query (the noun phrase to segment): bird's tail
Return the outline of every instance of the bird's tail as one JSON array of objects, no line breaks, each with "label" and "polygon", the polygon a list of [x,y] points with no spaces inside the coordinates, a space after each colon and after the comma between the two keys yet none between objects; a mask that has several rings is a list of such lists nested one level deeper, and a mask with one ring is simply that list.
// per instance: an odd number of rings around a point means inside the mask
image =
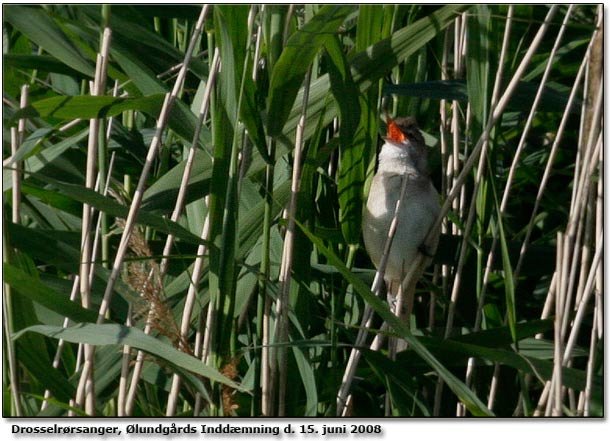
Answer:
[{"label": "bird's tail", "polygon": [[[416,289],[416,285],[430,262],[430,258],[421,254],[419,254],[409,269],[405,273],[403,280],[393,280],[388,284],[389,294],[389,302],[394,314],[404,323],[410,328]],[[389,352],[392,358],[394,358],[394,353],[407,349],[407,342],[403,339],[392,338],[390,342]]]}]

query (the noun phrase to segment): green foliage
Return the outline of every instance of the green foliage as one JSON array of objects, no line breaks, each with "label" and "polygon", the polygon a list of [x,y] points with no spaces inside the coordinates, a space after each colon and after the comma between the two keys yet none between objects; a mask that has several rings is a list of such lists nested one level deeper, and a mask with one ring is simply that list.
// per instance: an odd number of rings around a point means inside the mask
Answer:
[{"label": "green foliage", "polygon": [[[568,5],[561,6],[493,131],[486,133],[497,70],[502,68],[501,95],[550,10],[547,5],[516,6],[504,64],[500,62],[508,5],[211,5],[201,35],[159,140],[161,148],[148,151],[157,135],[164,98],[172,91],[200,12],[200,6],[126,5],[4,5],[3,206],[5,358],[11,361],[4,379],[5,416],[60,416],[86,412],[69,404],[78,391],[84,345],[94,345],[95,413],[115,416],[131,381],[137,381],[128,413],[135,416],[165,415],[173,399],[180,415],[215,416],[335,416],[337,392],[367,304],[376,312],[372,335],[403,337],[410,347],[391,360],[386,350],[365,350],[352,388],[353,416],[454,416],[459,402],[471,416],[531,415],[555,371],[554,311],[541,320],[556,268],[556,237],[568,229],[573,189],[591,182],[579,229],[568,239],[580,241],[584,261],[564,270],[579,278],[567,284],[563,340],[567,340],[578,306],[574,296],[585,284],[596,245],[596,190],[601,168],[580,182],[574,175],[588,133],[581,124],[599,128],[591,115],[595,100],[580,91],[568,112],[566,130],[557,138],[565,106],[596,27],[596,6],[576,6],[571,14],[529,131],[518,151],[520,139]],[[362,209],[373,172],[386,109],[392,114],[408,112],[417,118],[430,151],[431,178],[445,200],[479,138],[487,136],[487,156],[479,184],[476,165],[467,170],[462,192],[446,217],[439,250],[419,287],[411,327],[399,320],[369,288],[374,272],[360,239]],[[559,370],[569,391],[564,414],[579,413],[573,398],[588,389],[590,415],[602,415],[602,340],[590,341],[597,318],[592,298],[569,362]],[[106,86],[100,97],[90,95],[105,23],[111,29]],[[143,198],[116,284],[110,273],[131,206]],[[284,286],[278,275],[290,254],[292,260],[286,340],[280,341],[278,299]],[[80,298],[83,240],[88,234],[99,245],[93,259],[89,301]],[[289,254],[284,241],[290,223],[285,214],[293,190],[297,192],[295,249]],[[292,180],[296,133],[303,128],[303,150],[298,183]],[[101,172],[99,188],[86,188],[85,177],[91,160]],[[287,348],[286,370],[273,372],[278,348]],[[97,317],[107,287],[112,285],[108,315]],[[543,196],[536,198],[548,160],[553,164]],[[134,191],[147,160],[152,165],[139,195]],[[144,361],[139,380],[132,379],[138,350]],[[206,115],[200,115],[205,89],[213,81]],[[91,225],[84,225],[83,206],[94,210]],[[502,194],[511,177],[511,195],[503,207]],[[597,84],[595,61],[591,62],[589,84]],[[308,100],[304,103],[304,78],[311,74]],[[470,203],[474,204],[474,226],[467,231]],[[185,190],[184,204],[173,219],[172,211]],[[213,73],[212,59],[218,50],[221,68]],[[28,85],[28,102],[21,106],[22,85]],[[495,252],[486,281],[486,257]],[[506,395],[488,406],[489,394]],[[530,238],[525,256],[520,255],[526,237]],[[273,398],[266,409],[265,394],[269,389]],[[89,128],[96,119],[100,123],[97,134]],[[87,149],[96,138],[98,152]],[[297,127],[305,112],[305,128]]]}]

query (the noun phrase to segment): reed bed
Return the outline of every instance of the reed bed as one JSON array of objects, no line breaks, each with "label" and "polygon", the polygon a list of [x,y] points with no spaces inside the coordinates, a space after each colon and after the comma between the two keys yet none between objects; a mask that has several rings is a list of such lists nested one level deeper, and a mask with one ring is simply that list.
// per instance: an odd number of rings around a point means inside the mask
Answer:
[{"label": "reed bed", "polygon": [[[3,184],[3,298],[4,416],[417,416],[603,416],[603,144],[602,5],[216,5],[132,6],[116,5],[4,5]],[[416,116],[430,150],[431,176],[441,195],[440,246],[418,287],[414,312],[407,324],[390,313],[381,281],[362,246],[361,219],[386,114]],[[409,348],[390,357],[383,338],[405,338]]]}]

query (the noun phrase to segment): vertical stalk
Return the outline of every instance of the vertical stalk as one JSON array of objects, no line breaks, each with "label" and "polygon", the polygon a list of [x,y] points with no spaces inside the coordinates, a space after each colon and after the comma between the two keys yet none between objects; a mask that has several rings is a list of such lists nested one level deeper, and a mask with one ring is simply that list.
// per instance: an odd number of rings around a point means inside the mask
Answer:
[{"label": "vertical stalk", "polygon": [[[268,293],[268,287],[270,263],[270,239],[272,223],[274,181],[276,148],[276,140],[271,137],[268,141],[268,155],[271,161],[265,168],[265,203],[263,229],[263,241],[261,263],[261,272],[259,284],[258,315],[258,322],[262,328],[261,357],[261,411],[264,416],[272,416],[274,412],[274,390],[275,372],[277,359],[275,357],[276,350],[272,346],[273,339],[272,298]],[[286,43],[288,22],[285,18],[283,22],[283,7],[276,5],[264,5],[261,10],[263,19],[265,24],[262,28],[265,45],[267,49],[267,61],[269,65],[269,71],[273,70],[275,63],[280,56],[282,50]]]},{"label": "vertical stalk", "polygon": [[[87,309],[91,308],[90,289],[90,274],[93,268],[92,263],[92,238],[91,233],[93,208],[87,203],[83,204],[81,247],[81,256],[79,276],[80,280],[80,290],[82,306]],[[88,143],[85,182],[85,188],[94,189],[96,177],[96,157],[98,153],[98,144],[100,133],[100,119],[92,118],[90,122],[90,130]],[[106,74],[111,33],[110,28],[104,28],[100,52],[97,57],[95,76],[91,89],[91,96],[97,96],[103,95],[106,81]],[[93,415],[95,408],[92,372],[91,368],[87,373],[83,372],[76,401],[77,406],[82,405],[85,398],[86,402],[85,410],[88,414]],[[91,345],[84,345],[85,364],[93,365],[93,351]]]},{"label": "vertical stalk", "polygon": [[[257,284],[256,330],[254,338],[255,351],[260,351],[260,356],[255,358],[255,384],[253,395],[252,415],[256,414],[258,403],[261,403],[260,411],[263,416],[269,414],[267,403],[268,396],[267,391],[268,383],[266,378],[269,367],[268,341],[266,341],[267,331],[265,324],[265,320],[267,308],[271,303],[266,304],[267,296],[267,283],[270,273],[270,236],[272,225],[273,192],[275,147],[275,141],[270,140],[268,152],[270,162],[266,164],[265,171],[264,194],[264,215],[262,227],[262,244],[260,268]],[[256,84],[258,71],[257,67],[260,57],[260,53],[263,36],[262,19],[258,26],[253,59],[252,78]],[[260,16],[262,18],[265,5],[261,5]]]},{"label": "vertical stalk", "polygon": [[[12,222],[18,225],[21,221],[21,185],[22,161],[14,161],[12,173]],[[11,128],[11,156],[15,156],[19,147],[25,141],[26,123],[26,119],[22,118],[18,122],[17,130],[15,134]],[[20,108],[24,108],[27,107],[29,100],[29,85],[23,85],[21,89],[20,104]]]},{"label": "vertical stalk", "polygon": [[[356,372],[361,355],[361,349],[366,341],[367,335],[367,331],[370,327],[373,316],[373,309],[368,305],[366,305],[362,320],[360,329],[356,339],[355,345],[350,354],[348,362],[345,369],[340,388],[337,395],[336,402],[337,408],[335,413],[339,416],[347,416],[348,407],[351,401],[350,388]],[[392,220],[390,224],[387,236],[385,239],[385,247],[376,272],[372,286],[371,291],[379,296],[384,278],[384,274],[398,222],[398,216],[400,211],[401,203],[404,200],[408,179],[403,179],[403,183],[401,187],[401,191],[396,203]],[[422,263],[421,255],[420,253],[410,267],[409,272],[404,277],[409,280],[406,285],[410,283],[415,271]],[[373,350],[377,350],[381,341],[378,337],[383,334],[378,334],[374,340],[370,348]],[[400,292],[404,290],[399,287]]]},{"label": "vertical stalk", "polygon": [[276,146],[276,141],[270,138],[269,143],[268,155],[273,161],[266,165],[265,174],[265,202],[263,226],[262,248],[262,252],[259,281],[258,286],[259,294],[257,310],[258,335],[262,335],[261,348],[261,410],[263,415],[270,417],[273,413],[272,387],[270,375],[271,364],[274,361],[270,359],[271,329],[271,308],[272,302],[270,297],[267,292],[267,284],[270,274],[270,239],[272,224],[272,220],[275,154]]},{"label": "vertical stalk", "polygon": [[[196,297],[199,287],[199,280],[201,277],[204,265],[204,259],[207,253],[207,245],[199,244],[197,251],[197,256],[194,267],[191,282],[188,290],[182,317],[181,322],[181,327],[180,331],[182,339],[186,340],[189,331],[191,314],[195,303]],[[179,391],[181,383],[181,379],[178,374],[174,374],[166,408],[166,416],[174,416],[177,410]],[[209,217],[206,217],[201,235],[202,239],[208,240],[210,231],[209,228]],[[181,348],[184,350],[187,348]]]},{"label": "vertical stalk", "polygon": [[[98,248],[100,242],[101,228],[100,228],[102,212],[98,212],[98,217],[92,249],[92,255],[96,257]],[[64,346],[64,340],[60,338],[52,364],[54,369],[58,369],[59,367]],[[115,155],[113,153],[110,160],[106,180],[106,184],[102,192],[105,197],[109,189],[109,183],[112,173]],[[73,285],[70,296],[70,301],[75,301],[80,287],[79,275],[76,275],[73,282]],[[48,407],[48,400],[51,396],[51,391],[47,389],[44,394],[45,399],[41,406],[41,411]],[[70,320],[66,317],[63,321],[62,327],[64,328],[68,327]],[[101,180],[99,175],[95,187],[97,191],[100,187]],[[93,279],[93,272],[90,272],[90,278],[89,283],[91,286]]]},{"label": "vertical stalk", "polygon": [[[513,17],[513,6],[509,5],[507,15],[504,36],[491,101],[491,109],[496,106],[501,85],[502,74],[509,42],[509,38],[511,34],[511,28]],[[484,273],[484,281],[482,284],[482,289],[479,293],[478,302],[478,308],[476,312],[476,326],[479,326],[478,319],[481,315],[483,309],[484,291],[486,276]],[[471,217],[475,207],[475,199],[476,191],[474,188],[472,204],[464,234],[466,239],[470,234]],[[475,360],[474,358],[469,358],[467,367],[466,378],[466,384],[470,386],[472,378]],[[457,276],[462,270],[462,266],[460,266],[460,262],[464,261],[463,256],[463,251],[467,244],[463,241],[461,248],[461,258],[459,258],[459,269],[456,270]],[[463,403],[458,403],[458,416],[465,416],[466,408]],[[479,180],[481,176],[478,169],[478,178],[476,181],[476,189],[479,185]],[[480,168],[485,160],[485,156],[483,153],[480,162]],[[450,307],[455,304],[452,301]],[[454,283],[459,282],[457,278]],[[502,222],[501,217],[498,222]],[[446,338],[447,336],[447,328],[446,330]],[[483,152],[487,151],[484,148]],[[497,240],[495,235],[494,240]]]},{"label": "vertical stalk", "polygon": [[[501,214],[505,214],[506,209],[513,180],[519,161],[520,154],[524,147],[527,135],[531,127],[540,98],[548,76],[551,70],[555,56],[572,10],[572,6],[570,6],[565,17],[563,24],[558,34],[553,47],[536,95],[523,132],[517,147],[512,163],[504,190],[500,208]],[[479,330],[481,325],[482,311],[485,294],[490,274],[494,261],[494,256],[496,245],[498,238],[495,233],[486,265],[482,287],[482,293],[478,301],[478,306],[475,324],[475,329]],[[569,97],[569,103],[573,102]],[[517,277],[514,277],[517,281]]]},{"label": "vertical stalk", "polygon": [[[178,221],[184,207],[186,198],[186,194],[199,141],[200,132],[209,110],[211,91],[216,79],[220,63],[218,49],[214,54],[209,77],[204,93],[196,127],[185,165],[178,194],[172,214],[170,219],[174,222]],[[129,394],[126,403],[126,414],[130,415],[133,409],[137,384],[138,384],[143,366],[144,356],[143,352],[139,351],[137,355],[136,362],[132,375]],[[174,242],[174,236],[170,233],[166,238],[159,269],[159,278],[161,281],[165,277],[169,264],[169,258]],[[150,320],[147,321],[144,331],[147,335],[151,331]],[[192,283],[196,286],[199,278],[194,275]],[[153,278],[153,269],[148,276],[148,282]],[[198,260],[204,251],[198,253]]]},{"label": "vertical stalk", "polygon": [[284,246],[279,281],[279,297],[276,306],[276,314],[278,318],[276,323],[275,340],[276,345],[282,345],[273,352],[278,351],[278,358],[274,357],[274,362],[277,363],[276,372],[279,371],[278,390],[278,416],[284,416],[285,412],[286,383],[287,379],[287,347],[284,343],[288,343],[288,307],[293,255],[293,249],[295,237],[295,218],[297,210],[297,201],[300,188],[300,180],[302,164],[302,154],[304,146],[304,134],[307,117],[307,110],[310,90],[311,68],[305,76],[302,113],[297,126],[293,162],[293,171],[291,187],[291,196],[287,214],[288,224],[284,242]]},{"label": "vertical stalk", "polygon": [[520,80],[524,74],[529,63],[542,40],[553,16],[558,8],[556,4],[550,8],[545,20],[540,27],[527,52],[523,58],[499,100],[498,104],[493,110],[492,116],[489,120],[488,124],[463,166],[463,169],[457,177],[444,203],[441,208],[439,216],[435,224],[431,230],[434,231],[439,228],[445,216],[449,213],[450,207],[461,191],[467,178],[470,174],[484,144],[487,135],[502,115]]},{"label": "vertical stalk", "polygon": [[563,259],[564,251],[565,236],[560,232],[557,233],[557,260],[556,269],[558,273],[559,286],[556,292],[554,327],[554,365],[551,383],[552,383],[553,408],[552,413],[553,416],[562,416],[562,353],[561,328],[562,318],[565,296],[565,289],[566,285],[565,280],[566,276],[565,269],[566,259]]},{"label": "vertical stalk", "polygon": [[[6,339],[4,343],[4,348],[6,348],[6,355],[8,367],[8,375],[10,383],[10,390],[12,405],[10,416],[22,417],[22,410],[20,398],[19,385],[18,363],[15,354],[15,346],[14,341],[11,337],[14,328],[11,312],[11,298],[12,294],[10,285],[4,283],[4,293],[2,299],[3,338]],[[10,252],[6,238],[5,222],[4,221],[2,227],[3,239],[2,243],[3,251],[3,262],[9,261],[9,257]]]},{"label": "vertical stalk", "polygon": [[[5,284],[2,299],[2,310],[4,330],[4,336],[7,340],[6,343],[11,395],[13,407],[11,414],[18,417],[22,415],[19,387],[18,364],[15,355],[15,346],[14,342],[10,337],[13,332],[13,322],[11,312],[12,308],[11,304],[12,290],[8,284]],[[21,162],[16,160],[11,171],[12,183],[12,214],[11,221],[17,225],[21,222],[20,206],[21,202]],[[25,137],[25,120],[21,119],[18,124],[18,128],[12,127],[10,131],[11,135],[11,157],[15,156],[21,143]],[[23,86],[22,90],[20,107],[27,106],[29,86]],[[8,261],[9,252],[7,240],[3,240],[3,261]],[[3,239],[6,235],[5,228],[3,223]]]},{"label": "vertical stalk", "polygon": [[[103,323],[109,308],[116,281],[120,273],[128,246],[140,209],[147,180],[156,157],[161,147],[161,139],[171,110],[184,81],[194,48],[199,36],[195,31],[188,48],[181,68],[171,93],[166,94],[164,102],[157,123],[156,131],[148,151],[145,161],[130,207],[124,228],[103,297],[98,313],[97,324]],[[91,375],[93,367],[92,362],[94,351],[92,347],[88,350],[77,392],[77,404],[81,404],[85,394],[86,378]],[[203,25],[206,8],[204,7],[198,20],[199,28]]]},{"label": "vertical stalk", "polygon": [[[447,214],[455,199],[460,195],[464,188],[464,184],[488,139],[489,134],[503,113],[508,102],[514,92],[532,57],[543,39],[552,18],[555,14],[557,10],[557,6],[553,5],[550,9],[545,20],[540,27],[528,50],[519,65],[499,100],[498,104],[493,108],[491,116],[481,136],[463,165],[463,169],[457,177],[446,199],[441,208],[439,216],[437,220],[431,229],[432,232],[437,230],[440,226],[444,218]],[[441,396],[440,387],[438,387],[436,394],[436,403],[435,407],[438,411]]]}]

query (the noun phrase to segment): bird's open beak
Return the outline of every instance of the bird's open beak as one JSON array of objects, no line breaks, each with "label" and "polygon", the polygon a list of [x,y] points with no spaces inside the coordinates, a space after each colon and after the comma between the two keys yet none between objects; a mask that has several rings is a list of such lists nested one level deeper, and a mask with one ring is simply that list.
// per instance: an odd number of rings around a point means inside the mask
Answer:
[{"label": "bird's open beak", "polygon": [[386,140],[390,141],[396,144],[401,144],[408,139],[407,137],[398,126],[390,116],[386,115],[387,123],[387,135]]}]

